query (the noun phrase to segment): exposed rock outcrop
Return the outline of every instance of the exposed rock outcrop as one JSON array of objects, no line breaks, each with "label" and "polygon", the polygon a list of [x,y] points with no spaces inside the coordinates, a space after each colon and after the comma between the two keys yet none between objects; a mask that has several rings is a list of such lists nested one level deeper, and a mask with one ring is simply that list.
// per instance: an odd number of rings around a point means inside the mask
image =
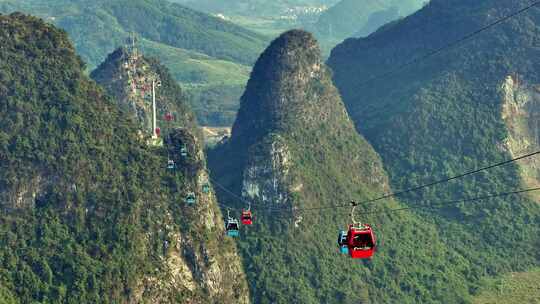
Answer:
[{"label": "exposed rock outcrop", "polygon": [[[250,303],[246,280],[241,261],[236,251],[234,242],[225,236],[224,222],[214,193],[212,189],[207,193],[202,189],[206,185],[212,185],[206,167],[206,161],[199,139],[186,129],[180,128],[171,131],[166,144],[170,158],[175,161],[176,169],[182,171],[185,181],[178,190],[181,194],[178,204],[185,205],[183,199],[188,193],[194,193],[196,200],[196,205],[182,208],[181,215],[185,219],[180,231],[175,231],[173,226],[166,226],[169,230],[163,231],[166,235],[163,245],[163,254],[161,258],[163,265],[162,271],[159,275],[147,277],[141,282],[141,301],[150,299],[154,303],[173,303],[175,294],[180,290],[197,296],[190,298],[191,303],[236,303],[245,304]],[[167,212],[167,216],[171,223],[175,221],[173,213]],[[182,156],[181,151],[182,147],[186,148],[187,156]],[[204,290],[204,296],[200,296],[200,290]]]},{"label": "exposed rock outcrop", "polygon": [[[155,60],[144,57],[142,53],[136,49],[119,48],[108,56],[106,60],[95,70],[91,73],[91,77],[106,89],[109,95],[113,96],[115,100],[127,115],[132,118],[138,123],[143,134],[151,135],[153,131],[153,108],[152,91],[155,90],[157,127],[165,134],[172,127],[184,127],[198,134],[195,117],[192,111],[188,108],[186,98],[177,82],[173,79],[167,69]],[[170,121],[165,120],[169,113]]]},{"label": "exposed rock outcrop", "polygon": [[[503,95],[502,110],[502,117],[508,128],[508,136],[505,142],[506,149],[515,157],[538,151],[540,150],[540,85],[527,83],[527,80],[522,77],[515,74],[506,78],[501,87]],[[540,186],[540,157],[533,157],[520,161],[519,164],[524,184],[531,188]],[[535,196],[540,203],[540,193]]]},{"label": "exposed rock outcrop", "polygon": [[291,167],[291,156],[286,144],[278,135],[269,140],[251,147],[246,167],[244,171],[242,190],[242,195],[249,200],[255,200],[267,204],[273,204],[285,207],[290,207],[289,194],[293,188],[289,180],[289,171]]}]

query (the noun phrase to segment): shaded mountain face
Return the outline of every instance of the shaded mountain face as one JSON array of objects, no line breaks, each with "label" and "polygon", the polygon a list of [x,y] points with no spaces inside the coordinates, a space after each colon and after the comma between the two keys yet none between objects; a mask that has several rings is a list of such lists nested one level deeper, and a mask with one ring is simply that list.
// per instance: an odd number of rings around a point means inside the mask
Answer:
[{"label": "shaded mountain face", "polygon": [[[321,57],[317,43],[310,33],[295,30],[283,34],[273,42],[261,56],[256,64],[241,103],[241,107],[229,141],[209,153],[209,162],[212,173],[222,185],[251,204],[255,220],[254,225],[242,228],[240,245],[254,303],[412,303],[436,301],[458,302],[468,297],[468,291],[460,281],[461,269],[455,266],[456,253],[445,248],[432,224],[410,213],[383,213],[385,209],[399,207],[399,202],[388,200],[375,204],[363,205],[357,209],[356,219],[373,224],[379,237],[379,250],[371,262],[354,260],[338,253],[336,240],[339,229],[343,229],[353,220],[348,216],[349,208],[328,208],[329,206],[346,205],[351,200],[362,200],[375,197],[390,191],[386,175],[379,158],[372,148],[355,130]],[[220,201],[232,206],[247,208],[238,198],[224,193],[218,193]],[[320,207],[327,207],[322,210],[303,210]]]},{"label": "shaded mountain face", "polygon": [[318,35],[322,38],[338,42],[349,37],[358,36],[366,36],[385,24],[401,17],[407,16],[420,9],[423,5],[430,1],[420,0],[342,0],[323,13],[314,27]]},{"label": "shaded mountain face", "polygon": [[[394,188],[401,189],[461,173],[538,150],[538,105],[537,87],[540,80],[537,42],[539,38],[540,9],[535,7],[468,40],[458,46],[425,60],[421,60],[395,73],[370,80],[403,64],[450,43],[482,27],[529,5],[529,1],[434,1],[412,16],[388,26],[364,39],[349,39],[334,49],[328,63],[334,71],[334,80],[357,128],[380,154]],[[538,256],[540,210],[537,197],[513,196],[453,206],[424,216],[430,220],[435,221],[450,250],[457,251],[465,266],[463,273],[466,283],[473,287],[481,276],[516,270],[522,270],[539,263]],[[406,197],[404,201],[411,205],[426,205],[443,200],[459,199],[518,189],[538,184],[538,156],[466,178]]]},{"label": "shaded mountain face", "polygon": [[[217,303],[248,303],[247,286],[234,244],[225,238],[222,217],[212,192],[203,195],[200,184],[208,180],[201,146],[195,137],[182,131],[172,134],[173,142],[182,142],[189,146],[190,156],[179,161],[173,148],[169,152],[178,162],[177,171],[166,171],[167,149],[151,148],[137,135],[138,125],[120,110],[117,103],[104,95],[103,90],[84,74],[83,65],[64,32],[34,17],[14,14],[0,17],[0,181],[0,254],[1,264],[0,293],[3,301],[25,303],[38,302],[115,303],[208,303],[209,297]],[[197,205],[189,207],[183,202],[190,191],[197,197]]]}]

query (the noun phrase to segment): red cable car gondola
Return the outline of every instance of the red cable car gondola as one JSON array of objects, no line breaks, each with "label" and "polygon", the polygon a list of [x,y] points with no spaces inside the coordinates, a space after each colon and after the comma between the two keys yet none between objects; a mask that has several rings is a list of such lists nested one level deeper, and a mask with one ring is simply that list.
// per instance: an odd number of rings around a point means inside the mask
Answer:
[{"label": "red cable car gondola", "polygon": [[371,259],[376,250],[376,238],[373,232],[371,225],[367,224],[363,224],[355,221],[354,216],[354,211],[357,205],[355,202],[351,202],[353,207],[351,212],[351,216],[353,224],[349,225],[346,239],[346,243],[350,257],[356,259]]},{"label": "red cable car gondola", "polygon": [[369,224],[350,224],[347,237],[347,243],[349,251],[351,258],[370,259],[373,255],[376,250],[376,239],[372,229]]},{"label": "red cable car gondola", "polygon": [[251,204],[249,203],[247,210],[243,209],[242,208],[241,221],[243,225],[252,225],[253,221],[253,219],[251,211]]},{"label": "red cable car gondola", "polygon": [[252,214],[250,210],[249,209],[247,210],[242,210],[242,212],[241,221],[243,225],[252,225],[253,221]]}]

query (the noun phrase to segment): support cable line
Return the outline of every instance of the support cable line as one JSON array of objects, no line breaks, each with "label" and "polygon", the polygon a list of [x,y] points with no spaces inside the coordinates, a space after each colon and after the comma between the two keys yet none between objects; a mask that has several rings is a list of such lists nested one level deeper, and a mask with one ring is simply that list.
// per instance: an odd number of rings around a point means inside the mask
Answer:
[{"label": "support cable line", "polygon": [[[419,205],[399,208],[374,211],[368,211],[361,213],[364,215],[370,215],[385,214],[408,210],[421,209],[431,210],[443,208],[449,206],[456,205],[461,203],[474,202],[496,198],[505,197],[520,194],[533,192],[540,191],[540,187],[535,188],[521,189],[515,191],[496,193],[487,195],[456,200],[443,202],[430,205]],[[352,203],[357,204],[352,202],[346,206],[350,208]],[[317,210],[311,209],[311,211],[319,211]],[[276,213],[279,210],[275,210]]]},{"label": "support cable line", "polygon": [[495,198],[504,197],[531,192],[540,191],[540,187],[536,187],[538,188],[533,188],[516,190],[511,192],[506,192],[487,195],[483,196],[464,199],[444,202],[427,206],[415,206],[384,210],[382,211],[377,211],[365,212],[362,214],[373,214],[390,213],[402,211],[406,210],[419,209],[426,209],[430,210],[434,209],[438,209],[449,206],[456,205],[462,203],[475,202]]},{"label": "support cable line", "polygon": [[[357,204],[367,204],[394,197],[413,192],[448,182],[468,176],[476,174],[485,171],[498,167],[506,165],[517,161],[535,156],[540,154],[540,150],[535,152],[531,153],[498,163],[494,164],[474,170],[461,174],[429,183],[415,187],[392,193],[386,194],[382,196],[372,199],[362,201]],[[350,207],[350,204],[344,204],[346,205],[326,206],[322,207],[312,208],[299,209],[298,211],[321,210],[326,209]]]},{"label": "support cable line", "polygon": [[524,13],[530,9],[540,4],[540,1],[536,1],[532,3],[521,9],[496,20],[493,22],[475,31],[471,32],[464,36],[456,40],[436,49],[432,50],[425,54],[421,56],[415,58],[397,67],[396,68],[372,77],[363,82],[359,83],[358,86],[363,86],[375,80],[391,75],[400,71],[404,69],[409,66],[413,65],[430,58],[438,54],[450,49],[454,48],[458,46],[462,43],[485,31],[502,23],[510,19],[518,16]]},{"label": "support cable line", "polygon": [[[523,8],[500,18],[489,24],[469,33],[462,37],[441,47],[433,50],[421,56],[415,58],[401,65],[394,69],[378,75],[376,75],[359,84],[361,86],[366,84],[374,80],[388,76],[400,71],[408,66],[413,65],[430,58],[438,54],[455,47],[479,34],[484,32],[510,19],[520,15],[540,4],[540,0],[536,0]],[[472,171],[445,179],[398,192],[387,194],[377,198],[359,202],[359,204],[364,204],[376,202],[385,199],[419,190],[461,178],[487,170],[540,154],[540,150],[533,153]],[[225,192],[242,202],[248,204],[252,203],[228,189],[215,180],[209,177],[209,180]],[[320,210],[345,207],[349,207],[349,203],[345,205],[329,206],[314,208],[295,209],[301,211]],[[290,208],[253,208],[268,211],[290,211]],[[220,205],[230,209],[241,210],[241,208],[236,208],[219,204]]]},{"label": "support cable line", "polygon": [[[462,203],[475,202],[494,198],[507,197],[512,195],[516,195],[520,194],[533,192],[540,191],[540,186],[535,188],[521,189],[513,191],[507,192],[496,193],[487,195],[444,202],[430,205],[426,206],[414,206],[374,211],[363,212],[364,215],[368,215],[385,214],[409,210],[420,209],[432,210],[437,209],[443,208],[449,206],[456,205]],[[274,209],[272,210],[262,210],[262,212],[271,213],[283,212],[290,211],[289,209]],[[320,207],[307,209],[298,209],[298,211],[321,211]],[[217,204],[226,209],[238,209],[222,204]],[[348,205],[339,206],[336,208],[350,208],[352,203],[346,204]],[[354,206],[358,206],[358,203],[353,202]],[[274,214],[273,217],[277,217]]]},{"label": "support cable line", "polygon": [[[232,191],[228,189],[215,180],[210,177],[210,174],[208,174],[209,178],[210,181],[221,189],[225,192],[234,197],[242,202],[247,204],[251,204],[251,203],[240,196],[236,194]],[[241,208],[239,208],[227,206],[227,208],[233,209],[236,210],[241,210]]]},{"label": "support cable line", "polygon": [[[368,204],[380,201],[386,199],[420,190],[459,179],[498,167],[499,167],[525,159],[533,157],[540,154],[540,151],[537,151],[508,160],[480,168],[457,175],[432,182],[415,187],[392,193],[386,194],[376,198],[358,202],[359,205]],[[295,210],[297,211],[304,211],[321,210],[339,208],[349,208],[351,204],[344,204],[342,205],[332,205],[309,208],[301,208]],[[224,191],[248,205],[250,202],[241,197],[214,180],[210,178],[211,181]],[[286,212],[290,211],[290,208],[255,208],[261,210],[280,212]],[[233,208],[238,210],[240,208]]]}]

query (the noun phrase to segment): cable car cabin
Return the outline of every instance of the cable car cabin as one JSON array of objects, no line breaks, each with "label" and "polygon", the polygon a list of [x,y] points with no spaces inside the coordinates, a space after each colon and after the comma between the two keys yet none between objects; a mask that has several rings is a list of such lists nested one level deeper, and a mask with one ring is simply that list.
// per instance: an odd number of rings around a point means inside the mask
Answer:
[{"label": "cable car cabin", "polygon": [[345,254],[349,254],[349,252],[347,240],[347,235],[348,235],[346,231],[340,230],[338,237],[338,244],[340,252],[340,253]]},{"label": "cable car cabin", "polygon": [[370,225],[366,224],[361,226],[350,225],[347,237],[347,242],[349,253],[351,258],[366,259],[371,258],[376,250],[376,241],[375,236]]},{"label": "cable car cabin", "polygon": [[239,225],[238,220],[231,218],[230,217],[227,221],[226,226],[226,234],[231,237],[238,237],[239,235]]},{"label": "cable car cabin", "polygon": [[187,157],[188,153],[187,148],[185,145],[181,147],[180,151],[180,155],[183,157]]},{"label": "cable car cabin", "polygon": [[204,194],[208,194],[210,191],[210,185],[207,183],[206,183],[202,185],[202,191]]},{"label": "cable car cabin", "polygon": [[186,204],[191,205],[195,204],[196,202],[196,198],[194,193],[192,192],[187,195],[185,200]]},{"label": "cable car cabin", "polygon": [[252,225],[253,221],[252,214],[250,210],[243,210],[242,213],[241,221],[243,225]]},{"label": "cable car cabin", "polygon": [[175,164],[173,160],[168,160],[167,167],[169,169],[173,169],[175,168]]}]

